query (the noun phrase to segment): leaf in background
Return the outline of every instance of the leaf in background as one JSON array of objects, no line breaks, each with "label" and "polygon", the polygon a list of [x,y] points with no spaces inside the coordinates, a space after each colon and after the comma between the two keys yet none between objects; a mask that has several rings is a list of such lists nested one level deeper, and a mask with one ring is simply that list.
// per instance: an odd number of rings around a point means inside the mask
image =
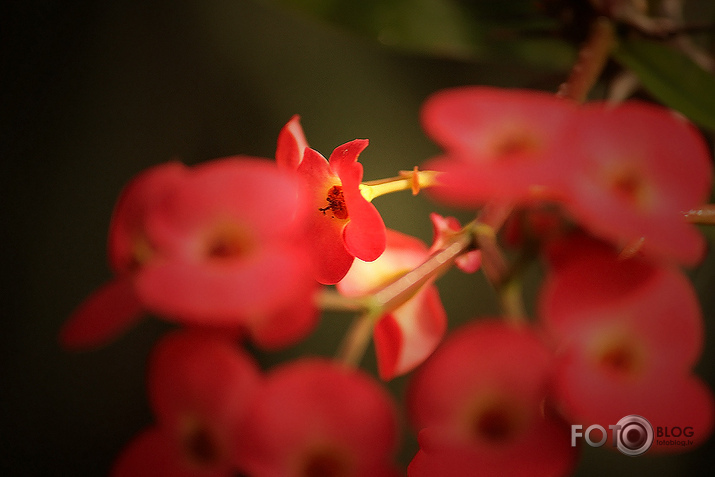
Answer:
[{"label": "leaf in background", "polygon": [[568,70],[575,57],[575,49],[552,35],[557,27],[556,21],[538,10],[538,3],[531,0],[489,1],[433,0],[275,0],[328,22],[342,26],[375,39],[388,46],[406,51],[445,57],[482,61],[515,62],[552,70]]},{"label": "leaf in background", "polygon": [[699,125],[715,130],[715,77],[704,70],[683,54],[675,50],[653,41],[641,40],[622,40],[614,52],[615,59],[636,73],[645,88],[656,98],[671,108],[677,110]]}]

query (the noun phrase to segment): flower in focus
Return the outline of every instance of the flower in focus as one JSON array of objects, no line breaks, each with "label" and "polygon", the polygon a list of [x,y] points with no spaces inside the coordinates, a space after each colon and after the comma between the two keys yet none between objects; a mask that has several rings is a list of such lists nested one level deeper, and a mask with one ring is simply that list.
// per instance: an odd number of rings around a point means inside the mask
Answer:
[{"label": "flower in focus", "polygon": [[461,476],[468,475],[491,476],[551,476],[566,475],[574,465],[577,450],[571,446],[569,428],[564,422],[553,416],[545,406],[552,363],[551,353],[531,329],[514,327],[495,321],[479,321],[463,327],[445,341],[415,374],[408,390],[408,411],[415,428],[419,430],[420,449],[408,468],[409,476]]},{"label": "flower in focus", "polygon": [[693,265],[701,259],[704,251],[704,239],[695,226],[684,221],[684,213],[705,203],[709,196],[712,180],[712,167],[708,149],[703,139],[694,127],[664,108],[633,101],[615,107],[593,104],[584,106],[575,119],[571,135],[561,153],[571,159],[563,162],[570,165],[564,172],[569,178],[567,184],[569,200],[565,205],[583,226],[596,235],[622,246],[644,237],[642,249],[652,255],[670,257],[686,265]]},{"label": "flower in focus", "polygon": [[274,347],[294,342],[312,330],[317,316],[312,300],[316,285],[312,278],[312,268],[305,256],[304,243],[294,237],[302,227],[306,204],[301,182],[292,172],[278,169],[271,161],[245,157],[234,157],[208,162],[195,167],[157,212],[150,217],[148,227],[162,251],[137,277],[136,284],[140,299],[153,311],[184,324],[227,327],[244,327],[259,345]]},{"label": "flower in focus", "polygon": [[[430,283],[421,288],[407,301],[394,310],[379,318],[373,332],[379,374],[382,379],[387,380],[410,371],[424,361],[434,350],[441,341],[446,329],[446,314],[436,287]],[[421,241],[388,228],[387,233],[387,245],[384,253],[373,262],[355,261],[346,276],[336,285],[339,292],[347,296],[353,297],[369,295],[422,263],[429,255],[427,248]]]},{"label": "flower in focus", "polygon": [[249,356],[238,349],[228,340],[206,333],[180,331],[166,336],[157,345],[150,359],[148,380],[150,403],[156,417],[156,424],[142,432],[126,447],[117,460],[112,471],[112,477],[163,476],[232,476],[236,469],[236,445],[244,431],[244,422],[250,410],[249,403],[262,384],[257,366]]},{"label": "flower in focus", "polygon": [[267,377],[265,385],[255,397],[243,434],[245,439],[240,443],[241,460],[247,473],[254,477],[302,477],[399,476],[392,461],[397,445],[397,426],[396,411],[388,393],[368,376],[359,371],[326,360],[299,360],[274,369]]},{"label": "flower in focus", "polygon": [[113,212],[108,235],[108,253],[110,265],[115,278],[90,295],[71,316],[61,331],[60,340],[65,347],[77,349],[103,345],[136,322],[142,315],[145,308],[134,290],[134,281],[139,272],[156,254],[156,246],[147,229],[147,220],[167,197],[181,182],[187,174],[187,168],[178,162],[168,162],[148,169],[137,175],[122,191]]},{"label": "flower in focus", "polygon": [[308,216],[306,229],[310,246],[309,251],[316,269],[316,280],[324,284],[335,284],[345,276],[355,257],[368,262],[379,257],[386,248],[385,226],[377,209],[361,195],[360,189],[363,173],[362,165],[357,162],[358,156],[368,145],[368,140],[354,140],[336,148],[328,160],[315,150],[308,148],[298,117],[294,116],[281,132],[278,143],[276,160],[281,168],[298,171],[305,181],[310,192],[310,212]]},{"label": "flower in focus", "polygon": [[[703,442],[712,431],[714,406],[712,394],[698,378],[692,375],[692,369],[701,351],[703,339],[703,324],[697,298],[691,284],[680,270],[673,267],[659,266],[637,258],[620,259],[615,251],[605,244],[581,237],[559,244],[558,253],[554,253],[555,263],[544,284],[540,296],[540,314],[547,332],[559,352],[555,374],[554,399],[569,419],[584,426],[599,424],[605,428],[631,413],[643,416],[655,427],[686,425],[694,427],[693,443]],[[656,439],[652,448],[663,451],[683,451],[680,447],[659,445]]]},{"label": "flower in focus", "polygon": [[576,110],[575,105],[547,93],[523,90],[509,90],[487,87],[461,87],[438,92],[428,99],[422,109],[422,122],[425,130],[445,151],[445,156],[429,162],[424,168],[445,172],[439,176],[439,186],[430,190],[439,201],[458,206],[476,206],[490,200],[502,200],[518,201],[548,197],[558,193],[561,184],[562,166],[559,161],[563,156],[555,153],[561,148]]}]

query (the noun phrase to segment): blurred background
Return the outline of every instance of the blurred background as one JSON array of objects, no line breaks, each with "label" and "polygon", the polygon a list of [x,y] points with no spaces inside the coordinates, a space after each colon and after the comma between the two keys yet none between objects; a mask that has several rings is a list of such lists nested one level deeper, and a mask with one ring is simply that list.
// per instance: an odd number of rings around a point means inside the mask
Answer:
[{"label": "blurred background", "polygon": [[[420,131],[419,106],[430,93],[451,86],[476,84],[543,89],[555,92],[575,57],[575,47],[588,33],[578,20],[588,2],[477,2],[465,11],[461,2],[429,0],[375,2],[219,0],[110,0],[106,2],[31,0],[0,6],[1,110],[0,122],[2,300],[0,304],[0,474],[11,476],[106,475],[115,456],[132,436],[152,421],[144,390],[145,359],[153,343],[170,325],[151,318],[103,349],[80,353],[64,352],[57,344],[57,332],[70,313],[90,292],[111,277],[105,256],[106,232],[114,202],[125,181],[148,166],[177,158],[189,164],[235,154],[273,157],[278,131],[293,114],[299,114],[310,145],[327,156],[337,146],[355,138],[369,138],[371,144],[361,156],[366,180],[390,177],[433,156],[438,150]],[[630,458],[604,449],[584,448],[576,475],[714,475],[715,440],[711,438],[703,447],[684,455]],[[451,271],[437,283],[453,328],[471,317],[497,313],[496,300],[482,276]],[[388,226],[431,242],[430,211],[466,218],[470,215],[436,205],[424,197],[402,192],[374,200]],[[703,266],[689,272],[698,289],[705,315],[708,343],[696,371],[715,389],[715,259],[711,253]],[[346,314],[325,314],[320,329],[298,347],[259,356],[265,368],[303,353],[333,355],[352,316]],[[553,17],[524,15],[526,3],[559,13],[565,3],[573,10],[559,37],[549,34]],[[400,458],[405,466],[416,450],[416,440],[406,428]],[[703,0],[689,13],[713,20],[715,6]],[[533,303],[539,271],[529,274],[528,301]],[[406,378],[389,383],[398,400],[402,399]],[[368,371],[375,372],[371,350],[363,363]],[[715,233],[707,229],[711,244],[715,242]]]}]

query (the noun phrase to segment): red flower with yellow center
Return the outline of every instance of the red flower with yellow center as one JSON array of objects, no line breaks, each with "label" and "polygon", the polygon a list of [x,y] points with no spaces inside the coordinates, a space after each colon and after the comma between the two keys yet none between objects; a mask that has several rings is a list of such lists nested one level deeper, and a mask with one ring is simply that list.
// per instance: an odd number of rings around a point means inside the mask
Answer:
[{"label": "red flower with yellow center", "polygon": [[361,193],[360,186],[363,175],[362,165],[357,162],[358,156],[369,145],[367,140],[354,140],[336,148],[327,161],[321,154],[307,146],[298,117],[294,116],[280,133],[276,157],[279,167],[297,170],[309,189],[311,208],[308,216],[306,232],[310,245],[309,252],[315,266],[315,278],[322,284],[335,284],[343,278],[356,257],[367,262],[378,258],[385,249],[386,241],[385,225],[378,211]]}]

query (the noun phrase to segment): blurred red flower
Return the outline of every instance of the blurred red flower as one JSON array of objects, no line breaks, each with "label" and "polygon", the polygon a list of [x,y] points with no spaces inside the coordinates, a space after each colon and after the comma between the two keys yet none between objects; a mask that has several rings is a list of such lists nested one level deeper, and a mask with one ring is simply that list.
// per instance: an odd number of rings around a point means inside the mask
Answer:
[{"label": "blurred red flower", "polygon": [[95,291],[76,309],[61,330],[60,340],[64,347],[78,349],[103,345],[127,329],[142,317],[145,307],[135,292],[134,284],[137,274],[156,254],[156,244],[147,229],[147,220],[188,173],[184,165],[177,162],[170,162],[147,169],[136,176],[124,187],[115,206],[110,224],[108,238],[108,252],[109,262],[115,278]]},{"label": "blurred red flower", "polygon": [[703,257],[705,242],[697,227],[684,221],[684,213],[707,202],[712,185],[712,166],[708,147],[695,127],[665,108],[640,102],[632,101],[615,106],[594,103],[585,105],[574,119],[573,127],[566,143],[560,151],[569,167],[562,172],[569,178],[565,183],[568,200],[565,204],[579,223],[596,235],[622,246],[643,238],[642,250],[652,255],[667,257],[687,265],[694,265]]},{"label": "blurred red flower", "polygon": [[422,107],[422,122],[425,130],[445,151],[445,155],[425,165],[425,169],[444,171],[438,178],[440,185],[429,191],[437,199],[450,205],[474,207],[491,200],[519,201],[544,198],[560,194],[563,156],[556,153],[562,146],[576,111],[576,105],[547,93],[525,90],[511,90],[488,87],[461,87],[441,91],[430,97]]},{"label": "blurred red flower", "polygon": [[150,358],[148,379],[150,403],[156,417],[156,424],[142,432],[126,447],[117,460],[112,472],[112,477],[159,476],[231,476],[237,469],[236,446],[245,428],[244,422],[250,410],[250,402],[260,387],[262,378],[254,361],[227,339],[210,333],[179,331],[166,336],[159,342]]},{"label": "blurred red flower", "polygon": [[550,380],[552,360],[551,352],[530,329],[510,326],[504,323],[490,320],[477,322],[464,326],[446,340],[415,374],[408,390],[408,412],[414,426],[419,432],[420,449],[408,468],[409,476],[461,476],[468,475],[491,476],[551,476],[566,475],[574,466],[577,450],[570,445],[569,425],[553,415],[545,404]]},{"label": "blurred red flower", "polygon": [[[598,424],[606,428],[629,414],[638,414],[649,420],[653,426],[690,426],[694,428],[693,442],[698,443],[706,439],[712,430],[714,405],[712,394],[698,378],[692,375],[692,368],[700,354],[703,343],[703,324],[697,297],[691,284],[679,269],[651,263],[637,258],[621,259],[610,246],[582,237],[560,244],[555,263],[547,277],[540,294],[540,313],[543,324],[558,353],[555,375],[554,397],[559,407],[571,421],[584,425]],[[657,440],[653,448],[664,451],[684,451],[680,446],[657,446]]]},{"label": "blurred red flower", "polygon": [[397,423],[396,410],[388,392],[366,374],[326,360],[304,359],[280,366],[270,372],[261,391],[255,396],[250,415],[243,433],[244,438],[239,444],[241,461],[248,474],[254,477],[302,477],[325,476],[341,477],[398,476],[393,460],[397,443]]}]

